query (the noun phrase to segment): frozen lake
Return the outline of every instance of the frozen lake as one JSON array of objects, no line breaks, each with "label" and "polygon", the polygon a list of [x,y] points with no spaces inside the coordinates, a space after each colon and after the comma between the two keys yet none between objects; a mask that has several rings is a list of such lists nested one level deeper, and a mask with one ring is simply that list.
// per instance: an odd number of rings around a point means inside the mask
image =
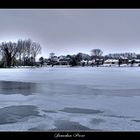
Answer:
[{"label": "frozen lake", "polygon": [[0,69],[0,131],[46,131],[65,130],[100,131],[140,131],[140,67],[79,67],[75,68],[63,67],[64,68],[56,67],[46,67],[44,68],[28,68],[6,69]]}]

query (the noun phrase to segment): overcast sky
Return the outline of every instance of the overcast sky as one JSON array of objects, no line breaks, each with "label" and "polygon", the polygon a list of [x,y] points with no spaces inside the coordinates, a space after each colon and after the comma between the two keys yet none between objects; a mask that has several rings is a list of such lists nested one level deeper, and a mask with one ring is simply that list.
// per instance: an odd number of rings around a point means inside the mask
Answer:
[{"label": "overcast sky", "polygon": [[42,56],[48,56],[50,52],[54,52],[57,55],[68,54],[72,54],[80,52],[86,53],[90,54],[90,50],[95,48],[99,48],[103,50],[104,54],[112,53],[117,52],[133,52],[140,53],[140,10],[136,9],[124,9],[126,10],[120,9],[76,9],[62,9],[34,9],[30,10],[22,9],[11,10],[5,9],[0,9],[0,42],[5,41],[11,41],[9,40],[15,41],[19,39],[25,39],[30,38],[35,41],[40,43],[42,47]]}]

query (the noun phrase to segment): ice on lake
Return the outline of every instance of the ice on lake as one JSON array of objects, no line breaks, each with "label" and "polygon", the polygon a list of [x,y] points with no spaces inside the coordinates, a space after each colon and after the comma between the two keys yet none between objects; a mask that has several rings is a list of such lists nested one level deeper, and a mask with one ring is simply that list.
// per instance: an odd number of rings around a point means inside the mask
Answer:
[{"label": "ice on lake", "polygon": [[43,68],[22,68],[0,69],[0,131],[49,131],[62,130],[101,131],[133,131],[140,130],[140,83],[140,68],[138,67],[67,67],[45,67]]}]

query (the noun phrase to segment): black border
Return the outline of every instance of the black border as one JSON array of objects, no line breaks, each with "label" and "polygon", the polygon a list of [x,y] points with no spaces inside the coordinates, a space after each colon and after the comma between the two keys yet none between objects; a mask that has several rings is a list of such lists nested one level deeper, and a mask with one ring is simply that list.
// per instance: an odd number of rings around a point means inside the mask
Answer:
[{"label": "black border", "polygon": [[[128,138],[129,139],[135,140],[140,138],[140,132],[61,132],[57,131],[59,132],[1,132],[0,134],[0,138],[6,140],[4,139],[17,140],[21,140],[21,139],[25,140],[29,139],[38,140],[50,140],[48,139],[63,140],[65,139],[70,140],[85,140],[83,139],[92,140],[97,140],[99,139],[104,140],[102,139],[109,140],[118,140],[122,139],[124,140]],[[61,135],[70,135],[73,137],[57,137],[56,139],[55,135],[59,133]],[[83,137],[74,137],[75,133],[76,135],[77,133],[82,136],[83,135],[85,136]]]},{"label": "black border", "polygon": [[30,8],[34,9],[35,8],[138,8],[140,7],[139,2],[139,0],[0,0],[0,8]]},{"label": "black border", "polygon": [[[14,9],[27,9],[25,8],[30,9],[56,9],[54,8],[61,9],[68,9],[66,8],[75,9],[83,9],[87,8],[94,9],[109,9],[107,8],[113,9],[117,9],[119,8],[124,9],[140,8],[139,0],[0,0],[0,8],[3,9],[9,9],[7,8]],[[112,140],[117,139],[117,140],[130,138],[131,139],[135,139],[140,137],[140,131],[138,132],[128,132],[130,131],[124,132],[81,132],[77,131],[73,132],[64,132],[60,131],[50,132],[46,131],[48,132],[0,132],[0,138],[6,140],[4,139],[9,139],[13,140],[18,139],[18,140],[23,139],[43,140],[50,139],[55,139],[57,140],[62,139],[60,140],[67,139],[78,139],[83,140],[81,139],[86,139],[90,140],[91,139],[96,140],[101,139]],[[55,138],[55,134],[59,134],[64,135],[68,134],[73,136],[75,133],[79,133],[81,135],[85,135],[85,137],[67,137]]]}]

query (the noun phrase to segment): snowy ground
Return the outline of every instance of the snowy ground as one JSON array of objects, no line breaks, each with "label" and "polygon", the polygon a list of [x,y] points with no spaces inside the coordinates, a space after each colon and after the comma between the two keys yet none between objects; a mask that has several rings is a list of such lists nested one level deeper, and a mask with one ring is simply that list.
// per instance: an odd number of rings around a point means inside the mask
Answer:
[{"label": "snowy ground", "polygon": [[128,130],[133,131],[140,130],[140,67],[81,67],[73,68],[65,67],[61,68],[57,67],[43,68],[27,68],[5,69],[0,69],[0,131],[43,131],[66,130],[101,131],[126,131]]}]

